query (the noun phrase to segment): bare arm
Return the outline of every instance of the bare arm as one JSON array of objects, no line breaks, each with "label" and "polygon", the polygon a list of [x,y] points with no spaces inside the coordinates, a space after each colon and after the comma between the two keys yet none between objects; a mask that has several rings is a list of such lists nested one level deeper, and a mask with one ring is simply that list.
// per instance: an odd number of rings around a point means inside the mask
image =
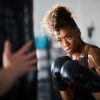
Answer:
[{"label": "bare arm", "polygon": [[94,66],[98,75],[100,76],[100,48],[91,48],[89,51],[90,55],[89,53],[90,58],[94,64]]},{"label": "bare arm", "polygon": [[72,93],[70,89],[68,88],[64,91],[60,91],[60,93],[62,97],[63,100],[72,100]]},{"label": "bare arm", "polygon": [[[90,51],[90,57],[92,60],[95,67],[96,71],[99,77],[100,75],[100,48],[94,48],[90,49],[89,53]],[[100,100],[100,92],[93,93],[94,97],[95,95],[96,100]]]},{"label": "bare arm", "polygon": [[72,100],[73,96],[73,94],[77,86],[78,85],[74,82],[73,82],[70,84],[69,85],[66,89],[65,91],[60,91],[61,96],[63,100]]},{"label": "bare arm", "polygon": [[12,68],[9,68],[5,69],[0,69],[0,96],[1,96],[5,93],[10,89],[14,82],[17,77],[15,73],[14,74],[14,69]]}]

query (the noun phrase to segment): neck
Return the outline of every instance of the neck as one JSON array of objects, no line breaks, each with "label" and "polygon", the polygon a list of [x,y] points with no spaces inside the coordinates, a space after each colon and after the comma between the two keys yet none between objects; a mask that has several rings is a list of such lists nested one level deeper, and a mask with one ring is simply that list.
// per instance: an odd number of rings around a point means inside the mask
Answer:
[{"label": "neck", "polygon": [[78,46],[75,52],[76,53],[74,53],[70,56],[78,58],[83,52],[84,50],[84,48],[86,44],[85,42],[81,41]]}]

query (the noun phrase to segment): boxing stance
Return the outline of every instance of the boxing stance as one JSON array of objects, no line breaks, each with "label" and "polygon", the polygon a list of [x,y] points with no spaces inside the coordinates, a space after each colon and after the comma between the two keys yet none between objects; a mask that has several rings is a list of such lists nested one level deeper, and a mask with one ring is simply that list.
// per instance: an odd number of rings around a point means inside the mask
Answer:
[{"label": "boxing stance", "polygon": [[[54,36],[59,44],[59,46],[65,50],[67,56],[68,56],[73,60],[77,60],[78,64],[77,65],[76,61],[66,62],[65,65],[59,67],[62,71],[62,77],[64,80],[64,84],[65,83],[70,83],[70,85],[67,85],[66,88],[65,87],[63,91],[60,91],[61,97],[62,95],[63,100],[72,100],[70,99],[82,100],[85,96],[85,99],[84,100],[92,100],[87,98],[89,93],[90,97],[91,97],[95,96],[96,100],[100,100],[100,91],[98,87],[99,84],[96,83],[98,78],[90,78],[94,76],[90,74],[89,75],[90,71],[97,76],[100,77],[100,48],[94,45],[89,44],[82,40],[81,36],[81,32],[74,19],[72,16],[72,14],[66,6],[62,5],[57,5],[48,10],[43,19],[42,22],[43,27],[46,29],[48,34],[52,36]],[[65,75],[67,76],[68,75],[72,77],[68,78],[67,79],[68,82],[65,81],[66,80]],[[71,73],[78,75],[76,76],[78,77],[69,75]],[[94,84],[97,86],[95,93],[93,87],[95,87]],[[81,69],[84,65],[87,69]],[[80,85],[80,82],[86,85]],[[87,81],[89,77],[89,81],[90,82],[87,82]],[[67,66],[68,69],[67,70],[65,66]],[[80,77],[80,76],[83,78],[82,80]],[[93,96],[91,95],[92,92]],[[88,83],[89,83],[90,84],[85,84]],[[79,65],[81,64],[82,66]],[[75,99],[78,98],[80,99]],[[69,73],[67,72],[71,72]],[[87,88],[88,86],[88,90]],[[91,93],[90,92],[91,89]],[[84,80],[86,81],[83,81]],[[85,82],[87,83],[84,83]],[[87,95],[84,95],[85,94]]]},{"label": "boxing stance", "polygon": [[[88,68],[82,65],[77,61],[75,60],[71,60],[71,58],[70,58],[66,56],[66,57],[57,58],[52,64],[51,70],[52,76],[54,83],[55,89],[59,91],[63,91],[67,89],[67,88],[70,84],[75,83],[81,86],[82,90],[82,91],[79,96],[74,95],[73,100],[82,100],[80,96],[83,96],[83,100],[86,98],[88,99],[95,100],[93,96],[90,92],[99,91],[100,89],[100,77],[97,76],[89,70],[87,69]],[[92,87],[91,85],[92,82]]]}]

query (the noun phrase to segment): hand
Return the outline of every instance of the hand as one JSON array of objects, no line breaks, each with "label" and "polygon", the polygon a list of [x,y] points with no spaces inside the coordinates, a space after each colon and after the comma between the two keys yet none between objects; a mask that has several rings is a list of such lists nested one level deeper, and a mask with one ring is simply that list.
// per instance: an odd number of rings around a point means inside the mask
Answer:
[{"label": "hand", "polygon": [[33,67],[34,69],[33,65],[36,64],[36,52],[35,51],[29,52],[28,53],[30,46],[31,48],[32,42],[33,41],[30,41],[23,45],[17,52],[13,53],[11,51],[11,45],[9,41],[6,41],[4,46],[3,59],[3,65],[5,69],[7,68],[11,68],[12,69],[12,73],[17,77],[19,77],[30,71],[32,71]]}]

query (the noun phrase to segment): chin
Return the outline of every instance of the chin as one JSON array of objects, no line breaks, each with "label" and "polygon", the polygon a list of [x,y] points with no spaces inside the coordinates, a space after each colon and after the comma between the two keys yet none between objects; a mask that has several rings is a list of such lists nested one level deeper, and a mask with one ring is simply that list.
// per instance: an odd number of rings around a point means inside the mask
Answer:
[{"label": "chin", "polygon": [[74,55],[73,54],[73,52],[66,52],[68,56]]}]

